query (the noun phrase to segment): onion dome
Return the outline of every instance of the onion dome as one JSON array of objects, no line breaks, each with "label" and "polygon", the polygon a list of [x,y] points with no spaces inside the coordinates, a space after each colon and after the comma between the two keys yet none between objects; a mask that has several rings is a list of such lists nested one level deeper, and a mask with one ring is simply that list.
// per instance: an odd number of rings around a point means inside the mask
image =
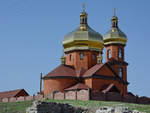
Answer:
[{"label": "onion dome", "polygon": [[103,47],[103,39],[101,35],[97,32],[95,31],[88,25],[87,20],[88,15],[85,11],[85,8],[83,8],[83,10],[80,15],[80,26],[76,29],[73,31],[69,33],[64,37],[63,42],[64,52],[67,52],[77,50],[89,50],[102,51]]},{"label": "onion dome", "polygon": [[115,9],[114,11],[114,15],[111,20],[112,24],[112,26],[110,30],[105,34],[103,38],[104,40],[104,45],[115,44],[117,44],[126,45],[127,39],[126,35],[119,29],[118,24],[118,18],[115,13]]}]

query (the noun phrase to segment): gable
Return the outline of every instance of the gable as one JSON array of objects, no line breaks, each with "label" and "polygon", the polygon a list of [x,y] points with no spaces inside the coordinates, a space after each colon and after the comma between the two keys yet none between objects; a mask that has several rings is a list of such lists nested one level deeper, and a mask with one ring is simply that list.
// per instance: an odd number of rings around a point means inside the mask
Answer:
[{"label": "gable", "polygon": [[107,85],[104,85],[100,91],[104,93],[111,92],[115,92],[120,93],[120,90],[115,86],[117,85],[111,84]]},{"label": "gable", "polygon": [[23,89],[17,93],[14,97],[27,96],[29,96],[29,94]]},{"label": "gable", "polygon": [[104,66],[100,68],[95,74],[96,75],[100,75],[109,76],[113,77],[111,76],[115,77],[116,76],[112,70],[113,69],[109,69],[111,68],[106,65],[102,65]]},{"label": "gable", "polygon": [[47,78],[58,77],[76,77],[76,73],[74,69],[75,68],[69,67],[71,66],[60,64],[62,65],[60,65],[53,70],[45,76],[44,75],[43,79]]},{"label": "gable", "polygon": [[22,96],[28,96],[28,93],[23,89],[17,89],[19,90],[14,90],[2,92],[0,92],[0,98],[8,98]]}]

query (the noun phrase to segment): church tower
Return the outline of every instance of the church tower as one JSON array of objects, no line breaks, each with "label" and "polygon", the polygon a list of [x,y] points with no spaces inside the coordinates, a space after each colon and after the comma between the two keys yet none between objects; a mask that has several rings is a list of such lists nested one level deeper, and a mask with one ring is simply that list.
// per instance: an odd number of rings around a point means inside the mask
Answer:
[{"label": "church tower", "polygon": [[[119,29],[118,24],[118,19],[115,13],[111,20],[112,24],[111,30],[107,32],[104,36],[104,40],[103,38],[100,34],[91,28],[88,24],[88,15],[85,10],[85,6],[83,6],[83,10],[80,14],[80,25],[74,30],[66,35],[63,40],[63,53],[64,53],[61,58],[61,64],[47,74],[43,77],[44,83],[44,94],[45,96],[59,91],[59,92],[70,91],[78,91],[83,89],[86,90],[96,91],[104,93],[112,92],[119,93],[126,95],[127,93],[127,84],[128,86],[127,77],[127,65],[129,65],[125,62],[124,55],[124,48],[126,44],[127,39],[125,34]],[[106,49],[106,62],[102,63],[102,57],[103,49],[104,45]]]},{"label": "church tower", "polygon": [[126,84],[124,84],[124,88],[123,90],[125,95],[127,92],[127,67],[128,63],[125,62],[124,53],[125,55],[124,50],[125,45],[126,47],[127,38],[125,34],[119,29],[118,22],[118,18],[115,13],[115,9],[114,11],[114,15],[111,19],[111,23],[112,25],[110,30],[105,34],[103,40],[104,38],[104,44],[106,51],[106,55],[105,53],[106,58],[106,62],[108,62],[118,75]]},{"label": "church tower", "polygon": [[96,64],[97,64],[97,59],[99,63],[102,62],[100,58],[102,58],[103,44],[103,39],[101,35],[97,32],[92,29],[88,24],[88,15],[85,11],[85,6],[83,6],[83,10],[80,15],[80,26],[76,29],[73,31],[69,33],[64,37],[63,42],[64,51],[66,55],[66,60],[65,64],[74,67],[75,69],[79,69],[82,68],[86,70],[87,70]]}]

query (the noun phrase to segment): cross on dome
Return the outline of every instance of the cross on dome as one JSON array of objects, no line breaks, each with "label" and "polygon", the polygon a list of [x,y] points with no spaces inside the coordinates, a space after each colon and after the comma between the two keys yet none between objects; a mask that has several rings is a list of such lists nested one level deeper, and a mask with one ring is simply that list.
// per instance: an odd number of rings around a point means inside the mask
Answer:
[{"label": "cross on dome", "polygon": [[116,8],[114,8],[114,16],[116,16]]},{"label": "cross on dome", "polygon": [[82,5],[83,12],[85,12],[86,6],[84,2]]}]

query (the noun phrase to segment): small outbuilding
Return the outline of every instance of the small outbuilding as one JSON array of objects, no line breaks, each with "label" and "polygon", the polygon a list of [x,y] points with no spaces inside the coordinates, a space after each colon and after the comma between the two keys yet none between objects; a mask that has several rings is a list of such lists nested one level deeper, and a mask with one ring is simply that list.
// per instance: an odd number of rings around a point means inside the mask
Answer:
[{"label": "small outbuilding", "polygon": [[7,91],[3,92],[0,92],[0,98],[7,98],[16,97],[25,96],[29,96],[29,94],[23,89],[18,89],[16,90]]}]

